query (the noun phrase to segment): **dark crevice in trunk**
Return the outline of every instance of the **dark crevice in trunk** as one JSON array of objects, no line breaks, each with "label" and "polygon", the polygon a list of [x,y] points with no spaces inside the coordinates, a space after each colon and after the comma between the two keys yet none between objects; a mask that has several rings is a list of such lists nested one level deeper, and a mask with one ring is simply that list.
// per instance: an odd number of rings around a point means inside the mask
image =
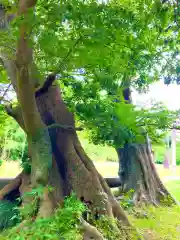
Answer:
[{"label": "dark crevice in trunk", "polygon": [[[66,187],[67,185],[67,170],[66,161],[64,157],[59,149],[57,141],[58,132],[60,131],[62,131],[56,128],[49,128],[48,130],[51,142],[52,151],[54,156],[56,160],[56,165],[57,163],[58,170],[63,181],[63,192],[64,196],[66,196],[70,194],[70,193]],[[56,123],[51,113],[47,111],[41,117],[43,121],[46,125],[47,126],[49,126],[55,123]]]},{"label": "dark crevice in trunk", "polygon": [[[59,129],[55,128],[49,128],[48,131],[50,136],[51,142],[53,153],[56,159],[58,159],[58,162],[57,162],[60,173],[63,180],[66,181],[67,176],[66,175],[67,171],[66,162],[61,153],[58,147],[57,142],[57,137]],[[56,123],[52,116],[48,111],[45,115],[45,117],[43,119],[44,123],[48,126],[52,125],[52,124]]]}]

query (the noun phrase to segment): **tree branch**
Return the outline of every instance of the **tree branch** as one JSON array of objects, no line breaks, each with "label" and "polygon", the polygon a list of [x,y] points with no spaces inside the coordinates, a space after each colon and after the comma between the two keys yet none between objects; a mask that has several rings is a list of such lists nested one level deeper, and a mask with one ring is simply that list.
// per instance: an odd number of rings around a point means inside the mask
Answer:
[{"label": "tree branch", "polygon": [[53,74],[55,75],[59,73],[61,70],[61,69],[66,61],[73,51],[78,44],[82,38],[82,34],[75,42],[74,44],[69,50],[63,60],[62,60],[60,65],[57,70],[55,70]]},{"label": "tree branch", "polygon": [[[158,125],[156,124],[145,124],[147,125],[141,124],[137,124],[138,127],[142,127],[151,126],[158,127]],[[170,127],[170,126],[165,129],[177,129],[178,130],[179,129],[180,131],[180,126],[176,126]]]},{"label": "tree branch", "polygon": [[56,75],[54,74],[50,74],[46,79],[42,87],[35,92],[35,97],[38,97],[44,93],[48,91],[49,88],[53,83],[56,79]]},{"label": "tree branch", "polygon": [[12,84],[10,83],[4,92],[0,100],[0,103],[3,101],[5,96],[9,89]]},{"label": "tree branch", "polygon": [[23,118],[21,110],[21,107],[19,105],[13,108],[12,105],[12,104],[8,105],[5,105],[5,110],[8,115],[14,118],[23,130],[25,131],[25,127]]},{"label": "tree branch", "polygon": [[76,128],[70,125],[63,125],[54,123],[54,124],[47,126],[48,129],[55,128],[60,128],[64,130],[68,130],[73,131],[73,130],[80,131],[85,130],[81,127],[78,127]]},{"label": "tree branch", "polygon": [[69,57],[73,51],[80,41],[82,37],[81,35],[75,42],[73,46],[69,50],[64,58],[61,62],[60,66],[52,73],[47,77],[42,87],[36,91],[35,96],[36,97],[37,97],[44,93],[48,91],[49,88],[53,83],[56,79],[56,75],[60,72],[61,72],[62,68],[66,61]]}]

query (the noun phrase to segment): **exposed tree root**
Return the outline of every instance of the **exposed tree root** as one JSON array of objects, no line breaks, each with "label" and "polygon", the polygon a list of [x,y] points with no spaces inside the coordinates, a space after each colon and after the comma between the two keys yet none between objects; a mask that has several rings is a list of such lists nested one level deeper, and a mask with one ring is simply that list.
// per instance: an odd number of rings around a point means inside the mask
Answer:
[{"label": "exposed tree root", "polygon": [[92,240],[90,239],[99,240],[104,240],[103,236],[97,229],[97,228],[91,225],[82,218],[81,219],[81,224],[80,228],[83,232],[83,240]]},{"label": "exposed tree root", "polygon": [[121,186],[121,182],[120,178],[104,178],[106,182],[110,188],[116,188]]},{"label": "exposed tree root", "polygon": [[46,187],[45,189],[43,195],[40,201],[38,213],[37,218],[45,218],[50,217],[53,213],[53,205],[49,195],[49,191]]},{"label": "exposed tree root", "polygon": [[23,173],[20,173],[19,175],[8,184],[5,186],[4,187],[4,188],[0,190],[0,200],[3,200],[5,196],[11,192],[11,191],[15,190],[20,187],[20,186],[22,182],[22,177]]},{"label": "exposed tree root", "polygon": [[97,176],[104,191],[107,194],[109,206],[108,205],[109,211],[107,212],[109,212],[108,216],[111,217],[115,217],[119,220],[123,221],[123,223],[129,226],[131,226],[131,224],[129,221],[127,216],[115,198],[107,184],[103,177],[98,173],[93,163],[86,154],[81,145],[76,135],[76,140],[75,144],[76,150],[83,161],[87,169],[91,170]]}]

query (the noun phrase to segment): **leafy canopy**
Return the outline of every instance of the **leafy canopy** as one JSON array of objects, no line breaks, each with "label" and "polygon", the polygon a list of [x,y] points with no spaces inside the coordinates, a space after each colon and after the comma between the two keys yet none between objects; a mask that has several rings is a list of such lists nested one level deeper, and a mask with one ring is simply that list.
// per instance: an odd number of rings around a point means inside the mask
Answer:
[{"label": "leafy canopy", "polygon": [[[149,111],[137,110],[133,105],[124,103],[122,95],[122,89],[131,86],[142,89],[158,79],[164,73],[163,69],[167,64],[163,62],[164,55],[172,56],[176,49],[175,43],[179,37],[176,33],[177,25],[174,21],[174,5],[167,3],[162,3],[158,0],[154,1],[150,0],[134,0],[112,1],[102,2],[93,0],[85,1],[78,0],[62,1],[57,0],[51,1],[39,0],[35,12],[29,11],[29,22],[33,23],[33,28],[34,38],[30,40],[34,50],[34,59],[41,74],[45,75],[50,72],[54,72],[58,75],[65,99],[71,109],[76,112],[78,119],[83,122],[90,129],[93,136],[93,141],[98,141],[118,144],[122,143],[126,140],[137,141],[137,137],[140,137],[141,133],[138,125],[142,123],[147,126],[151,117],[159,128],[164,129],[170,125],[172,121],[168,116],[169,112],[165,109],[160,108],[158,113],[157,109]],[[24,18],[17,18],[11,25],[11,31],[3,31],[0,35],[0,43],[7,42],[7,45],[1,44],[1,51],[5,52],[11,56],[18,36],[18,27],[22,22]],[[10,11],[16,11],[16,7],[14,4]],[[169,44],[169,38],[173,39],[173,44]],[[157,121],[157,114],[162,121]]]}]

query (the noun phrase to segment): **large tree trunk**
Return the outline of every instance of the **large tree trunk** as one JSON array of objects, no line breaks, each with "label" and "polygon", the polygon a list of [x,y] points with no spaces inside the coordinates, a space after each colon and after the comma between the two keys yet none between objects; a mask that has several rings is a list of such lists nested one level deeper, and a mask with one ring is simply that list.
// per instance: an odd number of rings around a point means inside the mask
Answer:
[{"label": "large tree trunk", "polygon": [[[133,189],[132,197],[134,204],[141,203],[145,203],[143,202],[150,203],[156,205],[160,204],[164,200],[170,197],[171,200],[168,202],[177,203],[167,190],[159,177],[154,164],[151,152],[151,147],[149,143],[149,139],[147,133],[143,132],[142,133],[145,137],[145,143],[143,144],[134,143],[132,144],[126,143],[123,148],[116,148],[119,160],[119,175],[121,184],[121,188],[124,192],[128,192]],[[124,98],[127,104],[132,102],[130,90],[128,86],[123,92]]]},{"label": "large tree trunk", "polygon": [[133,190],[132,194],[132,198],[135,204],[140,203],[140,204],[145,202],[150,204],[159,205],[164,200],[170,196],[173,204],[175,201],[163,184],[157,173],[155,166],[153,162],[151,154],[149,150],[145,144],[125,144],[124,148],[118,148],[117,151],[119,159],[119,175],[123,192],[127,192]]},{"label": "large tree trunk", "polygon": [[[37,98],[37,105],[43,121],[47,125],[51,125],[55,123],[59,124],[59,127],[55,128],[49,128],[54,158],[54,167],[51,172],[50,177],[50,184],[55,187],[56,190],[52,194],[53,204],[56,206],[65,196],[69,195],[71,191],[75,192],[79,198],[83,196],[87,200],[91,200],[93,204],[93,208],[102,208],[101,213],[110,216],[116,216],[119,220],[123,220],[125,224],[129,225],[129,221],[125,215],[112,194],[103,178],[99,175],[92,161],[88,157],[84,151],[76,134],[74,120],[73,116],[65,105],[61,97],[59,87],[53,86],[46,93]],[[56,181],[58,177],[59,181]]]},{"label": "large tree trunk", "polygon": [[[68,109],[62,100],[59,87],[55,86],[51,86],[46,93],[44,93],[36,98],[37,106],[44,124],[49,125],[49,133],[51,140],[53,155],[53,163],[49,174],[48,185],[53,186],[53,191],[47,194],[45,198],[45,202],[40,210],[41,211],[50,211],[56,208],[58,204],[64,205],[63,204],[64,197],[70,195],[71,191],[75,192],[78,198],[84,197],[85,200],[90,200],[92,203],[92,212],[99,208],[99,213],[119,220],[123,223],[121,224],[132,227],[126,215],[113,195],[107,184],[101,175],[97,171],[92,161],[88,157],[82,147],[76,133],[73,115]],[[30,191],[30,178],[25,173],[22,178],[19,188],[22,195],[25,191]],[[95,230],[93,231],[89,225],[84,221],[83,224],[85,234],[84,239],[88,236],[86,235],[94,237],[93,239],[103,239]],[[40,214],[43,215],[50,215],[49,214]],[[128,235],[126,239],[130,239]],[[0,193],[3,193],[3,189]]]}]

